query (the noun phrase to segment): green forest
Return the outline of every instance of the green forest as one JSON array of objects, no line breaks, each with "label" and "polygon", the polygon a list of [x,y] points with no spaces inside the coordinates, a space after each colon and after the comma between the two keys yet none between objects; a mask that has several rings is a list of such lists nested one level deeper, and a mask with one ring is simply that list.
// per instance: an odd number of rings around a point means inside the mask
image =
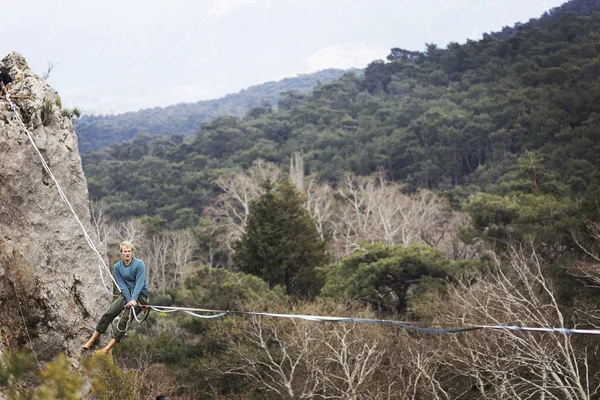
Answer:
[{"label": "green forest", "polygon": [[[284,91],[275,105],[263,100],[241,115],[223,115],[190,130],[138,133],[129,140],[82,153],[95,235],[113,263],[118,260],[118,242],[131,238],[136,245],[135,256],[147,262],[152,304],[212,309],[394,320],[435,329],[465,328],[475,325],[596,329],[600,324],[597,302],[600,297],[600,11],[600,0],[569,2],[539,18],[463,44],[426,44],[423,52],[392,48],[386,60],[374,60],[360,75],[351,71],[308,92]],[[114,365],[92,359],[86,368],[105,371],[97,385],[107,396],[134,399],[166,394],[169,399],[593,399],[600,397],[600,362],[596,336],[494,329],[452,334],[427,333],[385,324],[319,322],[241,314],[206,320],[181,313],[152,313],[113,351]],[[23,397],[27,373],[14,358],[5,357],[0,366],[0,382],[12,381],[12,391]],[[42,388],[66,377],[45,374],[41,379]]]},{"label": "green forest", "polygon": [[597,145],[595,125],[598,115],[598,17],[579,17],[570,12],[562,14],[560,21],[521,26],[516,35],[505,41],[490,36],[464,45],[452,44],[442,50],[431,44],[424,53],[393,49],[386,62],[376,60],[368,66],[362,79],[350,72],[337,80],[317,87],[310,94],[282,93],[276,110],[267,105],[252,108],[244,117],[225,116],[203,125],[195,136],[174,135],[163,137],[141,134],[129,142],[82,154],[92,200],[106,202],[109,214],[115,218],[127,216],[152,216],[165,221],[165,226],[180,228],[195,224],[205,208],[219,191],[213,183],[223,173],[247,169],[255,160],[260,159],[285,167],[293,153],[299,152],[304,159],[305,173],[317,173],[321,181],[335,186],[345,171],[366,176],[382,169],[390,180],[402,182],[408,192],[423,188],[448,191],[458,203],[470,192],[478,190],[504,196],[508,189],[502,180],[512,180],[520,158],[528,151],[556,182],[567,186],[569,195],[582,197],[592,204],[597,187]]}]

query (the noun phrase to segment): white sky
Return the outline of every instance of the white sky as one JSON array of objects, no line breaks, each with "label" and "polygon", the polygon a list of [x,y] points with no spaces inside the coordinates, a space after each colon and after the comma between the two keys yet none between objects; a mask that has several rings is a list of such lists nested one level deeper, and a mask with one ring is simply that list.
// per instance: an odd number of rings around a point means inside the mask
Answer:
[{"label": "white sky", "polygon": [[78,107],[87,113],[116,113],[216,98],[253,85],[328,68],[364,67],[374,59],[385,59],[392,47],[423,51],[428,42],[444,48],[450,41],[464,43],[467,38],[477,40],[486,32],[498,31],[504,26],[539,17],[544,11],[562,4],[565,0],[164,0],[23,0],[2,8],[0,27],[0,59],[13,50],[22,54],[37,73],[43,74],[49,62],[56,64],[48,81],[58,91],[65,107]]}]

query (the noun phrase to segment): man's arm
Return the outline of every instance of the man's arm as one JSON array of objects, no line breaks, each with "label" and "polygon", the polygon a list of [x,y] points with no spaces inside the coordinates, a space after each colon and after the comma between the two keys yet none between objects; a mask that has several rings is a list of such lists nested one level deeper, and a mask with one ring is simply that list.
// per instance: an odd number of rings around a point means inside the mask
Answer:
[{"label": "man's arm", "polygon": [[137,301],[146,282],[145,265],[144,261],[140,260],[136,267],[136,282],[132,297],[132,299]]},{"label": "man's arm", "polygon": [[114,269],[115,279],[119,288],[121,292],[128,302],[131,300],[131,297],[129,293],[128,294],[127,286],[122,276],[119,268],[118,267],[119,263],[114,264]]}]

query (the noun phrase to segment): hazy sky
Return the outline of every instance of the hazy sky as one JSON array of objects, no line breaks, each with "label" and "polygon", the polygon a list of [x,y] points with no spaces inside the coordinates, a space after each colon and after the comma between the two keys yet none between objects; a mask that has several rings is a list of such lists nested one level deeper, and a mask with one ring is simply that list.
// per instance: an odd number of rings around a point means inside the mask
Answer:
[{"label": "hazy sky", "polygon": [[48,82],[59,91],[65,107],[78,107],[87,113],[114,113],[216,98],[253,85],[328,68],[364,67],[374,59],[385,59],[392,47],[423,51],[426,43],[434,43],[443,48],[450,42],[464,43],[467,38],[477,40],[486,32],[498,31],[504,26],[538,17],[546,10],[561,5],[565,0],[237,0],[87,0],[22,0],[2,9],[0,58],[14,50],[22,54],[37,73],[44,74],[49,61],[55,65]]}]

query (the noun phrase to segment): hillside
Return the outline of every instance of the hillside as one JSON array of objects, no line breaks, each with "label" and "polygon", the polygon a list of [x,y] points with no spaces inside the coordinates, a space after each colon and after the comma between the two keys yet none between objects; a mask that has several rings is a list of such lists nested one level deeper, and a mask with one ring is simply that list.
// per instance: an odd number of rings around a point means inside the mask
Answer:
[{"label": "hillside", "polygon": [[251,108],[260,105],[264,102],[276,106],[281,92],[292,91],[307,92],[320,82],[325,83],[337,78],[343,74],[344,70],[329,69],[310,74],[303,74],[299,76],[253,86],[222,98],[192,103],[183,103],[165,107],[159,107],[116,115],[84,115],[75,122],[75,129],[79,139],[80,150],[83,154],[88,150],[98,150],[111,144],[129,140],[140,132],[156,135],[167,135],[178,134],[191,135],[197,132],[201,123],[210,121],[222,115],[242,116]]},{"label": "hillside", "polygon": [[[493,190],[501,177],[513,169],[519,156],[526,150],[536,152],[544,164],[578,195],[591,196],[599,182],[597,133],[594,127],[600,114],[600,38],[600,15],[581,16],[568,12],[546,26],[524,24],[513,37],[505,41],[490,36],[462,45],[451,42],[445,50],[430,44],[423,53],[394,49],[387,62],[375,61],[369,65],[362,78],[350,73],[305,95],[287,93],[279,101],[279,108],[257,107],[243,118],[228,116],[203,125],[199,133],[192,137],[155,138],[150,136],[138,136],[131,146],[110,148],[83,157],[92,199],[109,201],[113,215],[159,215],[169,221],[176,221],[175,211],[185,209],[198,217],[215,193],[212,182],[226,168],[247,168],[257,157],[286,166],[292,152],[304,155],[306,171],[317,173],[325,181],[335,183],[345,170],[367,175],[383,167],[390,178],[404,183],[409,188],[451,189],[463,185],[476,183],[485,190]],[[126,199],[121,194],[126,188],[129,194]]]}]

